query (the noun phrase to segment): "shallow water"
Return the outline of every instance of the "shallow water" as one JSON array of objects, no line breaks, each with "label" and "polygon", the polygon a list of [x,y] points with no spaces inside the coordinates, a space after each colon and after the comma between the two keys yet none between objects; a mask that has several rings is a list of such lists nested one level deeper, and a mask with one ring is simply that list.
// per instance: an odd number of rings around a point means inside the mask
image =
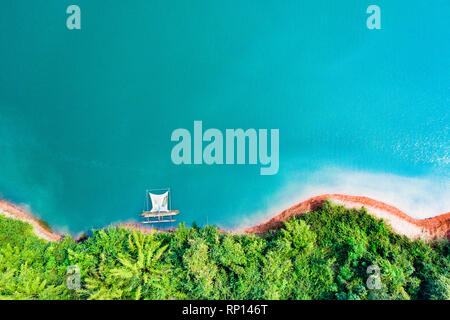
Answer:
[{"label": "shallow water", "polygon": [[[368,1],[282,1],[152,1],[76,1],[82,12],[82,30],[68,31],[65,25],[67,4],[56,1],[32,1],[17,0],[0,2],[0,192],[6,199],[27,205],[49,223],[60,229],[75,232],[119,221],[136,219],[143,207],[146,188],[172,187],[172,207],[181,211],[179,220],[203,224],[207,222],[229,227],[252,223],[310,195],[337,192],[371,196],[394,205],[417,217],[436,215],[450,210],[449,150],[450,26],[448,1],[376,1],[381,8],[382,30],[366,29]],[[277,176],[260,176],[258,165],[220,165],[175,166],[171,160],[171,132],[179,127],[193,130],[193,120],[202,120],[205,129],[250,128],[280,129],[280,167]]]}]

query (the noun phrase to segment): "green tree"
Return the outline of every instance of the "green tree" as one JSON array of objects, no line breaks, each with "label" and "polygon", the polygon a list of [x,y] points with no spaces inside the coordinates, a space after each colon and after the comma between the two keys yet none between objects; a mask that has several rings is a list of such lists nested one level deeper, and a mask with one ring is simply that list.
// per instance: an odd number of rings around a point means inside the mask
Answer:
[{"label": "green tree", "polygon": [[170,266],[163,262],[161,258],[167,247],[160,242],[155,240],[152,235],[145,236],[142,232],[133,231],[128,238],[128,251],[123,253],[118,254],[119,265],[113,268],[109,268],[105,265],[101,265],[98,274],[86,279],[86,288],[92,291],[89,299],[134,299],[138,300],[142,298],[151,299],[162,299],[170,297],[170,292],[164,291],[165,287],[169,282]]}]

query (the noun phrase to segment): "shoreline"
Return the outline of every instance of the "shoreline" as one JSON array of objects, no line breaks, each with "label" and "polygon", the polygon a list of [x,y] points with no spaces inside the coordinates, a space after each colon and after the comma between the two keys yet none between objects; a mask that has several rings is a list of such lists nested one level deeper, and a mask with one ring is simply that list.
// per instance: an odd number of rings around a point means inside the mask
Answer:
[{"label": "shoreline", "polygon": [[392,227],[393,231],[400,235],[404,235],[413,240],[417,239],[432,240],[438,238],[445,238],[450,239],[450,212],[438,215],[430,218],[420,219],[416,219],[395,207],[374,199],[368,197],[337,194],[325,194],[312,197],[289,208],[283,211],[279,214],[255,226],[237,230],[242,233],[251,233],[258,234],[266,232],[272,229],[277,229],[286,221],[295,216],[299,216],[305,213],[310,212],[322,205],[325,200],[331,200],[334,204],[342,205],[349,209],[353,208],[358,209],[365,207],[370,215],[383,220]]},{"label": "shoreline", "polygon": [[[445,238],[450,239],[450,212],[445,213],[431,218],[421,219],[417,219],[413,218],[397,208],[386,203],[362,196],[355,196],[339,194],[324,194],[310,198],[287,209],[262,223],[249,227],[224,231],[235,233],[246,233],[259,234],[267,232],[272,229],[280,228],[284,222],[295,216],[299,216],[305,213],[310,212],[322,204],[326,200],[330,200],[334,203],[350,209],[353,208],[359,209],[365,207],[370,215],[383,220],[392,227],[393,231],[400,235],[404,235],[413,240],[417,239],[430,240],[441,238]],[[46,229],[38,219],[34,217],[24,209],[5,200],[0,200],[0,213],[7,217],[20,220],[31,224],[34,232],[39,238],[49,241],[61,241],[65,236],[56,232]],[[143,226],[137,223],[124,223],[126,222],[115,225],[147,233],[160,230]]]},{"label": "shoreline", "polygon": [[64,237],[63,235],[47,229],[41,225],[41,222],[37,218],[33,216],[24,209],[19,206],[6,201],[7,200],[0,200],[0,213],[10,218],[20,220],[27,223],[32,224],[33,230],[37,237],[49,241],[61,241]]}]

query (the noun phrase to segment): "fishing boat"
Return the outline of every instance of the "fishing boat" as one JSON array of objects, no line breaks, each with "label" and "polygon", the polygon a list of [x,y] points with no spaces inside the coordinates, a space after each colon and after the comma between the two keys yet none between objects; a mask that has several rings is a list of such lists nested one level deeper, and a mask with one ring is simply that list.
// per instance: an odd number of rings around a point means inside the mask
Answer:
[{"label": "fishing boat", "polygon": [[[145,208],[141,216],[146,219],[140,223],[146,224],[161,223],[174,222],[176,221],[174,217],[179,214],[179,210],[171,210],[171,203],[170,188],[166,188],[164,189],[156,189],[146,190],[146,195]],[[150,202],[151,204],[151,210],[150,207]]]}]

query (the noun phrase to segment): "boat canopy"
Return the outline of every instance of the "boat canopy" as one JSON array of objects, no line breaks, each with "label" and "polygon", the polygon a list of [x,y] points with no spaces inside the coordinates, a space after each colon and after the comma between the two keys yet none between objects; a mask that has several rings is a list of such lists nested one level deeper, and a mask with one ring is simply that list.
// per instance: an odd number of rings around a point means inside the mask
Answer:
[{"label": "boat canopy", "polygon": [[152,206],[151,212],[168,212],[168,199],[169,193],[168,191],[163,194],[154,194],[149,192],[150,198],[151,198]]}]

